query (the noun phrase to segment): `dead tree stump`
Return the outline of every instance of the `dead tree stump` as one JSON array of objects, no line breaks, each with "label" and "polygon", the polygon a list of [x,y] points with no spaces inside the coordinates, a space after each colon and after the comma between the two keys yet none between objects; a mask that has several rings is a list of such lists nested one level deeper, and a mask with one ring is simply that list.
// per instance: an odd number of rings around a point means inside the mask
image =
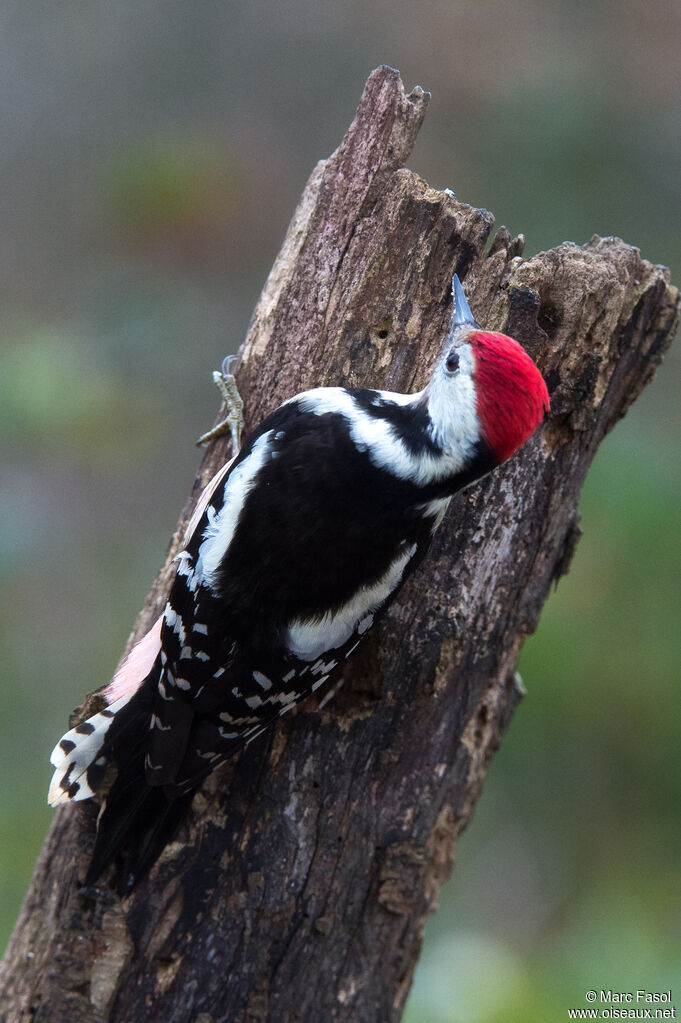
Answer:
[{"label": "dead tree stump", "polygon": [[[567,570],[579,533],[577,502],[586,471],[601,440],[650,380],[675,332],[680,301],[664,270],[618,239],[593,238],[585,247],[568,243],[524,261],[521,242],[501,227],[486,250],[494,219],[403,169],[430,98],[420,88],[405,96],[397,71],[382,66],[369,77],[354,120],[337,151],[313,170],[240,350],[237,375],[251,427],[283,399],[309,386],[340,383],[410,391],[421,388],[449,323],[451,273],[463,278],[473,312],[485,326],[515,336],[538,362],[552,394],[551,420],[512,461],[454,502],[430,554],[347,671],[345,691],[321,713],[311,700],[205,783],[180,834],[133,895],[121,901],[103,883],[95,892],[80,889],[92,842],[96,806],[66,807],[57,810],[3,966],[1,1021],[233,1023],[250,1020],[313,1023],[321,1019],[362,1023],[399,1020],[417,958],[426,917],[436,906],[439,886],[451,871],[454,847],[471,814],[489,764],[521,693],[515,670],[521,642],[535,627],[550,585]],[[138,637],[164,606],[171,571],[168,561],[154,585],[130,639]],[[207,452],[169,553],[175,554],[180,530],[202,485],[226,457],[220,443]]]}]

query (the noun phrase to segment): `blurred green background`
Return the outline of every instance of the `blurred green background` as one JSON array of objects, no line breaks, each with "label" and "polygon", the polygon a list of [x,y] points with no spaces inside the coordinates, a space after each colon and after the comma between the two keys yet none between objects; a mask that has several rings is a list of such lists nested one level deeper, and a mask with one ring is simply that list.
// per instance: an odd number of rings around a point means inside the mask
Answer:
[{"label": "blurred green background", "polygon": [[[2,691],[0,695],[0,930],[8,937],[51,815],[45,804],[50,750],[82,696],[109,678],[138,608],[158,567],[199,459],[193,439],[212,422],[217,400],[208,375],[239,342],[305,180],[315,162],[333,150],[353,114],[367,73],[380,62],[399,66],[407,88],[419,82],[434,96],[410,165],[436,187],[451,186],[462,200],[487,207],[513,232],[525,232],[528,253],[595,233],[620,235],[681,280],[681,4],[676,0],[446,2],[290,0],[286,2],[24,2],[9,0],[0,13],[0,100],[3,173],[0,194],[0,449]],[[523,650],[521,669],[528,691],[493,767],[439,912],[430,922],[406,1017],[408,1023],[530,1023],[565,1019],[589,988],[674,990],[681,1008],[680,743],[680,357],[671,352],[658,378],[602,447],[581,501],[584,535],[571,571],[545,609],[538,633]]]}]

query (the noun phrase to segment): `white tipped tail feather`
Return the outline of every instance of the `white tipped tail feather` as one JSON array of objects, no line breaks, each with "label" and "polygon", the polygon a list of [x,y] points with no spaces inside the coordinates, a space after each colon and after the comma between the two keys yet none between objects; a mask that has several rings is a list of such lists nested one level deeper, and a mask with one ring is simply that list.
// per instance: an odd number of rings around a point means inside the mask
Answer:
[{"label": "white tipped tail feather", "polygon": [[[107,707],[67,732],[54,748],[50,760],[55,769],[48,792],[47,802],[52,806],[91,798],[103,779],[108,758],[104,746],[112,722],[117,712],[123,708],[148,677],[161,646],[161,630],[164,618],[161,614],[149,631],[132,649],[110,682],[102,691]],[[215,490],[232,465],[232,459],[216,473],[204,490],[186,530],[185,544],[191,536]]]},{"label": "white tipped tail feather", "polygon": [[102,750],[111,724],[117,712],[123,708],[146,679],[160,649],[160,635],[163,616],[160,616],[146,635],[133,648],[109,684],[102,692],[109,706],[65,733],[52,752],[50,760],[55,769],[49,789],[47,800],[50,805],[55,806],[71,801],[83,800],[93,796],[104,775],[107,759]]},{"label": "white tipped tail feather", "polygon": [[89,798],[93,795],[104,772],[106,758],[99,755],[116,712],[129,702],[131,692],[65,734],[52,752],[50,760],[55,769],[48,793],[48,803],[53,806]]}]

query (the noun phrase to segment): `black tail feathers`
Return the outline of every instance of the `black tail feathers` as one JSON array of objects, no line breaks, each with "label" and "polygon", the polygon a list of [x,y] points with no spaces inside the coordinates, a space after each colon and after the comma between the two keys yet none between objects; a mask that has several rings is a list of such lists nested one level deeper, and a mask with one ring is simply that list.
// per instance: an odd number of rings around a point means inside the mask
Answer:
[{"label": "black tail feathers", "polygon": [[168,842],[172,839],[194,796],[194,790],[175,796],[168,787],[148,786],[145,780],[142,756],[134,758],[123,774],[116,779],[108,796],[105,807],[99,818],[95,845],[85,881],[88,885],[94,883],[112,862],[116,867],[115,887],[121,895],[129,893],[152,866]]}]

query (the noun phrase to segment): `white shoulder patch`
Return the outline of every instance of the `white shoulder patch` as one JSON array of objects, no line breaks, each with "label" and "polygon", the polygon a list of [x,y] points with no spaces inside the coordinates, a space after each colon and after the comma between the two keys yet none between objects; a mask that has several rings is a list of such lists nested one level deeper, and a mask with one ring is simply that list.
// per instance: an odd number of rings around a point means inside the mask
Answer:
[{"label": "white shoulder patch", "polygon": [[246,498],[255,483],[255,478],[266,461],[271,450],[272,431],[268,431],[257,439],[248,457],[236,467],[229,476],[225,485],[223,506],[218,513],[207,504],[208,523],[204,530],[196,561],[195,574],[198,581],[207,586],[212,586],[216,572],[230,545]]},{"label": "white shoulder patch", "polygon": [[186,528],[183,540],[184,546],[188,543],[196,528],[210,500],[218,486],[230,469],[235,459],[232,458],[215,474],[203,490]]},{"label": "white shoulder patch", "polygon": [[321,619],[295,619],[289,623],[288,630],[287,646],[294,655],[304,661],[315,661],[327,652],[341,647],[356,631],[360,634],[368,629],[373,621],[372,613],[382,605],[398,585],[409,562],[416,552],[416,545],[410,545],[395,559],[381,578],[371,586],[363,588],[348,602],[335,612],[325,614]]}]

